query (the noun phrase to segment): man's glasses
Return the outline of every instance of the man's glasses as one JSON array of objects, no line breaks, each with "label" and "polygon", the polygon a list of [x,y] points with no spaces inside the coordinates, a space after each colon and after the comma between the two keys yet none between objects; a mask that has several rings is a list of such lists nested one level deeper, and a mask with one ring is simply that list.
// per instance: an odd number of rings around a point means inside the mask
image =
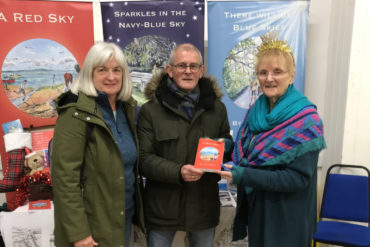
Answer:
[{"label": "man's glasses", "polygon": [[269,72],[265,70],[261,70],[261,71],[257,73],[258,78],[261,79],[267,79],[268,75],[271,75],[271,77],[276,78],[278,78],[286,73],[287,73],[287,71],[279,70],[274,70],[271,72]]},{"label": "man's glasses", "polygon": [[190,71],[194,73],[199,72],[201,67],[203,66],[195,63],[188,65],[185,64],[185,63],[181,63],[176,65],[170,65],[176,69],[176,71],[177,71],[181,73],[185,72],[188,67],[189,67]]}]

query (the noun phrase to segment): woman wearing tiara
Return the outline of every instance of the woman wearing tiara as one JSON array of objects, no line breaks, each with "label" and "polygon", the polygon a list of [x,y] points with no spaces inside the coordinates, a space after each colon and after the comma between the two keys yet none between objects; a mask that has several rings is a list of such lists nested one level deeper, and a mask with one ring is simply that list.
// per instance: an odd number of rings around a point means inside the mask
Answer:
[{"label": "woman wearing tiara", "polygon": [[310,246],[316,223],[317,164],[320,150],[326,147],[323,135],[323,126],[315,105],[296,89],[293,84],[296,69],[294,57],[290,47],[285,41],[277,39],[273,35],[267,34],[262,37],[262,43],[258,49],[255,71],[263,94],[257,100],[252,108],[248,111],[236,137],[233,155],[234,166],[230,166],[231,170],[219,172],[221,176],[238,185],[237,209],[233,231],[233,240],[239,240],[248,235],[249,247],[306,247]]}]

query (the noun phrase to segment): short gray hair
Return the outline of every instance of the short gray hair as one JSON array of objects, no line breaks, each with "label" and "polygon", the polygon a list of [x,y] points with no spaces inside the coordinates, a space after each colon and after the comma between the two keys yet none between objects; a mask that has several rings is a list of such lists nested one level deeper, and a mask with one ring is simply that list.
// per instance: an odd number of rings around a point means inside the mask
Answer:
[{"label": "short gray hair", "polygon": [[71,92],[77,95],[79,91],[87,95],[97,97],[98,95],[93,82],[93,71],[95,67],[101,66],[105,63],[112,58],[115,58],[117,62],[123,71],[122,80],[122,86],[117,96],[117,100],[126,101],[131,97],[132,91],[132,83],[129,68],[127,64],[126,60],[121,48],[114,43],[104,42],[101,41],[94,44],[90,49],[85,58],[84,63],[81,70],[78,74],[76,78],[71,85]]},{"label": "short gray hair", "polygon": [[169,63],[170,65],[174,65],[175,57],[176,52],[179,50],[191,51],[195,51],[199,56],[200,64],[203,64],[203,60],[202,55],[198,48],[193,45],[194,44],[188,43],[182,43],[184,44],[179,44],[175,46],[173,50],[171,51],[169,59]]}]

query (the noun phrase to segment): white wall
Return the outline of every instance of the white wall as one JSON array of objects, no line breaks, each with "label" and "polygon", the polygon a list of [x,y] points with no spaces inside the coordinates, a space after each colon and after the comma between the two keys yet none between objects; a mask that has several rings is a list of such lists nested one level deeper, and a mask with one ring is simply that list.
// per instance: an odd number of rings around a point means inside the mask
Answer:
[{"label": "white wall", "polygon": [[[317,0],[311,0],[310,5],[309,20],[307,40],[306,71],[305,94],[311,101],[317,105],[319,114],[320,114],[324,121],[325,135],[327,134],[327,117],[325,115],[325,92],[327,91],[328,63],[329,36],[330,24],[331,8],[332,0],[327,0],[323,1]],[[322,166],[322,157],[319,162],[319,166]],[[321,157],[326,152],[327,151],[321,153]]]},{"label": "white wall", "polygon": [[307,52],[306,95],[318,105],[318,109],[324,121],[325,127],[325,134],[328,147],[326,151],[322,153],[320,161],[324,172],[332,163],[341,163],[365,165],[370,169],[370,134],[368,130],[370,102],[368,95],[370,91],[370,82],[367,77],[368,64],[367,60],[370,56],[370,31],[369,27],[370,19],[370,0],[311,0],[311,5]]},{"label": "white wall", "polygon": [[342,163],[366,165],[370,170],[370,133],[369,129],[370,117],[370,79],[369,75],[370,69],[370,65],[369,61],[370,55],[370,30],[369,26],[370,22],[370,1],[366,0],[356,0],[355,9],[355,15],[353,28],[351,52],[348,82],[348,87],[344,136],[342,154],[343,152]]},{"label": "white wall", "polygon": [[344,126],[346,116],[345,114],[348,82],[349,63],[351,42],[352,26],[355,0],[311,0],[306,64],[307,64],[305,91],[306,95],[318,106],[318,110],[324,122],[325,137],[327,144],[327,149],[321,153],[319,163],[319,198],[321,198],[322,186],[324,182],[326,170],[331,164],[338,163],[342,163],[342,157]]}]

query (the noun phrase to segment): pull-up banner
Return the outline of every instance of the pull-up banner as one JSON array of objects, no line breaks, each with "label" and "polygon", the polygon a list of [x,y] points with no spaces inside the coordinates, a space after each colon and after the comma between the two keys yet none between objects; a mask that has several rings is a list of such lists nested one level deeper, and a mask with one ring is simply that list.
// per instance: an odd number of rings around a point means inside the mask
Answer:
[{"label": "pull-up banner", "polygon": [[133,97],[137,100],[140,106],[145,102],[143,92],[145,85],[151,77],[153,72],[165,66],[169,57],[170,52],[175,45],[181,43],[193,43],[203,54],[204,46],[204,1],[196,1],[186,0],[184,1],[133,1],[101,3],[104,39],[105,41],[114,42],[122,48],[129,64],[134,87]]},{"label": "pull-up banner", "polygon": [[296,61],[296,72],[294,84],[299,91],[304,92],[306,43],[309,8],[309,1],[239,1],[231,2],[213,1],[208,1],[208,72],[217,78],[222,88],[225,95],[223,99],[228,111],[229,120],[233,133],[234,137],[240,126],[247,109],[252,105],[261,93],[259,88],[258,81],[254,72],[254,64],[256,60],[257,47],[260,45],[261,41],[260,37],[267,32],[275,32],[279,33],[281,39],[285,39],[291,47]]},{"label": "pull-up banner", "polygon": [[68,86],[77,73],[75,68],[83,63],[84,58],[90,47],[94,43],[93,24],[93,14],[92,3],[38,1],[0,0],[0,28],[2,37],[0,41],[0,72],[1,76],[0,97],[1,106],[0,123],[20,119],[24,128],[54,125],[57,117],[57,112],[53,102],[61,92],[68,90]]},{"label": "pull-up banner", "polygon": [[[28,129],[35,127],[50,126],[55,124],[57,117],[57,113],[54,100],[63,92],[68,90],[70,84],[77,74],[76,70],[82,63],[89,49],[94,42],[93,23],[93,7],[91,3],[39,1],[0,0],[0,28],[1,32],[0,47],[0,76],[1,80],[0,89],[0,123],[2,124],[19,119],[23,128]],[[7,157],[2,136],[6,133],[0,127],[0,152],[4,172],[7,166]],[[8,208],[15,204],[15,192],[6,193]]]}]

